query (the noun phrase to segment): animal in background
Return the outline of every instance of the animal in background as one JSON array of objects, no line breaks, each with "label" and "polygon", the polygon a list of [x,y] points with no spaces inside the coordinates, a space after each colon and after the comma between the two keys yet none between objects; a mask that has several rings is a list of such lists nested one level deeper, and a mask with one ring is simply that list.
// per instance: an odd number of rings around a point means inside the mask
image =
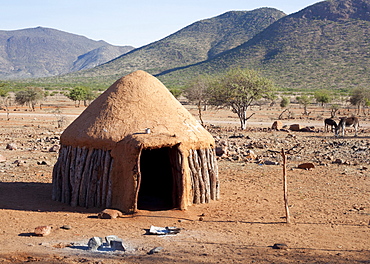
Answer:
[{"label": "animal in background", "polygon": [[331,127],[331,132],[334,132],[335,128],[336,130],[337,125],[336,121],[330,118],[328,118],[324,120],[325,127],[325,131],[328,132],[329,132],[329,127]]},{"label": "animal in background", "polygon": [[357,117],[344,117],[340,118],[340,121],[338,125],[335,129],[335,135],[338,136],[340,130],[342,133],[343,138],[344,136],[346,127],[350,127],[352,126],[355,130],[355,137],[357,136],[359,124],[359,121]]}]

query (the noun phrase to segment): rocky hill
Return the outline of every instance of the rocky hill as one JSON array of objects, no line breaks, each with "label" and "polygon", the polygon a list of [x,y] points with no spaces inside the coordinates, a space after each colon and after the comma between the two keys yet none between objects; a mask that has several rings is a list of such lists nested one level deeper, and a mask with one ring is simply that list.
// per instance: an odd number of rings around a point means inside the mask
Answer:
[{"label": "rocky hill", "polygon": [[153,74],[157,74],[166,70],[185,66],[206,60],[214,57],[247,41],[271,24],[285,16],[284,12],[271,8],[262,8],[250,11],[231,11],[215,17],[196,22],[186,27],[163,39],[134,50],[121,56],[114,60],[89,70],[77,72],[66,76],[69,80],[72,78],[76,80],[93,77],[105,81],[111,82],[122,76],[138,69],[145,70]]},{"label": "rocky hill", "polygon": [[133,49],[131,46],[114,46],[102,41],[97,41],[91,40],[85,37],[49,28],[38,27],[26,29],[10,31],[0,31],[0,79],[7,79],[27,78],[51,76],[68,73],[74,71],[91,68],[115,58]]},{"label": "rocky hill", "polygon": [[245,67],[259,69],[268,77],[274,80],[282,88],[303,90],[308,88],[313,89],[323,88],[328,89],[346,89],[358,86],[367,86],[370,81],[368,70],[370,66],[370,0],[328,0],[310,6],[296,13],[282,18],[265,29],[250,40],[235,48],[205,62],[182,69],[177,69],[172,72],[166,71],[158,77],[166,83],[185,84],[186,80],[201,73],[220,73],[230,67]]}]

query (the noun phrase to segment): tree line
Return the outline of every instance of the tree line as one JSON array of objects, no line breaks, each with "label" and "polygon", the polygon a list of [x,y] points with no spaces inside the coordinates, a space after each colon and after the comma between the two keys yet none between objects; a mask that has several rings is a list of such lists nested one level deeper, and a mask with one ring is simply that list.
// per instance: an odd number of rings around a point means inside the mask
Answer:
[{"label": "tree line", "polygon": [[[188,100],[197,106],[199,119],[203,126],[202,112],[207,106],[228,107],[237,114],[240,122],[240,127],[242,130],[246,128],[246,122],[253,114],[247,114],[248,109],[259,100],[264,99],[274,104],[278,97],[276,95],[277,90],[272,81],[264,77],[257,71],[248,69],[234,68],[223,74],[217,76],[201,75],[189,82],[184,89],[183,94]],[[334,92],[326,89],[322,89],[310,94],[303,94],[295,98],[298,103],[303,107],[303,115],[309,116],[308,106],[315,101],[323,106],[332,102],[335,97]],[[352,90],[349,95],[349,103],[357,107],[357,114],[359,115],[361,111],[370,106],[370,88],[358,87]],[[286,96],[281,96],[280,106],[283,110],[279,117],[280,119],[284,113],[289,111],[290,98]],[[336,117],[336,114],[341,107],[337,104],[330,104],[331,118]]]},{"label": "tree line", "polygon": [[[184,89],[170,89],[176,98],[182,94],[191,102],[197,106],[199,120],[203,124],[202,112],[208,106],[223,107],[227,107],[238,116],[240,123],[240,128],[245,130],[247,121],[254,115],[248,113],[249,108],[262,99],[273,104],[278,98],[276,95],[277,89],[273,82],[267,78],[263,77],[260,72],[254,70],[239,68],[232,68],[226,72],[215,76],[211,75],[200,75],[188,82]],[[14,100],[16,104],[23,105],[28,105],[31,110],[35,111],[35,105],[42,102],[46,96],[53,95],[39,87],[28,87],[28,88],[15,92]],[[324,106],[332,101],[334,97],[333,91],[323,89],[316,91],[311,95],[305,94],[296,97],[297,102],[303,107],[303,115],[309,115],[308,107],[314,100]],[[97,97],[97,93],[87,86],[76,86],[62,93],[75,102],[75,106],[79,107],[82,101],[85,107]],[[357,108],[357,114],[370,105],[370,88],[358,87],[352,90],[348,101]],[[0,106],[8,111],[11,97],[9,96],[10,88],[8,84],[0,82],[0,95],[1,99]],[[279,118],[286,112],[289,112],[290,97],[285,96],[281,96],[280,106],[283,110]],[[331,114],[334,118],[340,106],[332,103],[331,108]]]},{"label": "tree line", "polygon": [[[19,105],[23,106],[28,105],[30,110],[34,111],[37,104],[41,104],[45,98],[45,97],[54,95],[56,93],[49,93],[49,91],[44,91],[44,89],[40,87],[28,87],[24,89],[14,93],[14,102]],[[93,100],[95,99],[97,95],[95,91],[85,86],[77,86],[70,89],[63,94],[75,102],[75,106],[79,107],[82,101],[85,107]],[[1,107],[7,108],[10,104],[11,97],[10,94],[11,88],[5,83],[0,83],[0,87]]]}]

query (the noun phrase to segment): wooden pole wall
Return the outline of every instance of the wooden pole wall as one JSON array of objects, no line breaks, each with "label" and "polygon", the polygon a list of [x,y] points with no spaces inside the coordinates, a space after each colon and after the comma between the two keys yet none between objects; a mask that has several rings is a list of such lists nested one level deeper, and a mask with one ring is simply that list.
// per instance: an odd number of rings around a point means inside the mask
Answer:
[{"label": "wooden pole wall", "polygon": [[219,200],[219,187],[218,170],[215,151],[213,148],[208,149],[190,150],[188,160],[191,178],[192,187],[193,191],[193,203],[196,204],[203,203],[207,203],[211,200]]},{"label": "wooden pole wall", "polygon": [[112,189],[111,179],[110,177],[112,168],[113,160],[110,155],[110,151],[106,151],[99,149],[92,149],[68,146],[61,146],[58,160],[53,169],[53,184],[52,199],[61,202],[68,203],[72,206],[95,207],[111,207]]}]

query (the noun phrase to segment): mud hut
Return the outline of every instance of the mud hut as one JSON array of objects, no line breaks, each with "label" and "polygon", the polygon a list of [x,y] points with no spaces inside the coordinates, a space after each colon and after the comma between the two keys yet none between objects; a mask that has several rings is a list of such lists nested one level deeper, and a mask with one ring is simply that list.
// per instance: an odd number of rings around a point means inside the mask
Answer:
[{"label": "mud hut", "polygon": [[150,210],[162,210],[175,208],[186,209],[190,204],[206,203],[219,198],[219,186],[214,139],[182,105],[177,101],[163,84],[153,76],[143,71],[136,71],[119,79],[85,109],[78,118],[68,126],[61,136],[61,147],[58,159],[53,170],[53,200],[60,201],[75,206],[115,208],[127,213],[133,213],[139,209]]}]

